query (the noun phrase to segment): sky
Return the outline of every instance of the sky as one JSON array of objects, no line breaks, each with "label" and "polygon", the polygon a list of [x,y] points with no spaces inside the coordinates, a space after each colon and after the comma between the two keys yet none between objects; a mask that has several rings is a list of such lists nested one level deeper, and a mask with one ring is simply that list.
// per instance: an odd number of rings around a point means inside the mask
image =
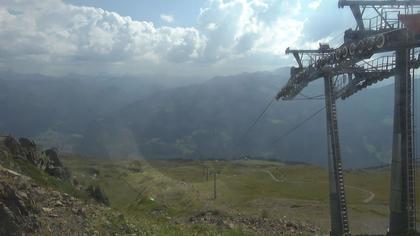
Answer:
[{"label": "sky", "polygon": [[20,73],[37,73],[49,75],[83,74],[90,75],[124,75],[163,74],[181,76],[185,75],[192,76],[199,75],[208,77],[258,71],[272,70],[293,64],[292,58],[284,54],[285,48],[316,48],[320,42],[329,42],[334,46],[340,42],[344,30],[355,26],[354,20],[349,9],[338,9],[336,0],[146,0],[1,0],[0,5],[0,71],[12,71]]}]

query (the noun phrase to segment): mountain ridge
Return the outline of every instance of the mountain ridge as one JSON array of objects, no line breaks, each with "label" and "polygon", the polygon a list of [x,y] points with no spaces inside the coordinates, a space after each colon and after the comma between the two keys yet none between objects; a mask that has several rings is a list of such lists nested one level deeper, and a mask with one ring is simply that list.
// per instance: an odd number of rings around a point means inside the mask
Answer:
[{"label": "mountain ridge", "polygon": [[[100,79],[90,81],[79,78],[55,80],[49,77],[30,80],[21,78],[16,81],[10,78],[0,80],[0,102],[3,106],[0,128],[2,132],[31,137],[44,145],[57,147],[65,152],[74,152],[107,158],[131,158],[164,159],[184,158],[197,159],[236,159],[247,155],[254,158],[269,159],[291,162],[302,162],[319,165],[326,165],[325,114],[322,112],[293,133],[274,145],[270,144],[296,125],[324,106],[323,100],[287,101],[275,102],[258,124],[244,137],[244,133],[289,77],[289,68],[281,68],[275,71],[268,72],[245,73],[232,76],[216,77],[204,82],[174,87],[156,82],[137,80],[133,84],[131,79],[124,80]],[[389,162],[391,154],[392,131],[393,85],[365,89],[344,101],[338,100],[338,112],[341,144],[344,164],[350,168],[376,166]],[[307,96],[323,94],[322,80],[310,84],[303,92]]]},{"label": "mountain ridge", "polygon": [[[239,158],[245,154],[264,159],[275,159],[283,161],[294,161],[322,165],[326,165],[325,120],[323,112],[308,123],[316,127],[305,125],[275,147],[268,145],[292,127],[325,105],[323,101],[296,101],[275,103],[259,123],[251,131],[246,139],[241,138],[245,131],[287,78],[283,70],[282,74],[274,73],[253,73],[210,80],[202,84],[184,87],[155,94],[145,100],[129,105],[104,121],[92,125],[86,140],[94,140],[98,137],[107,137],[101,142],[86,143],[85,147],[106,147],[101,150],[89,150],[88,153],[113,156],[140,157],[152,159],[191,158],[196,159]],[[340,134],[342,142],[344,161],[350,168],[374,166],[389,163],[391,151],[393,96],[388,96],[394,92],[392,84],[381,87],[367,89],[344,101],[338,100]],[[303,92],[313,95],[322,94],[322,82],[314,82]],[[109,144],[117,144],[119,139],[124,140],[125,145],[121,144],[123,152],[117,151],[118,147]],[[96,131],[106,127],[107,132],[95,136]],[[118,133],[114,138],[109,137]],[[118,131],[111,131],[115,127]]]}]

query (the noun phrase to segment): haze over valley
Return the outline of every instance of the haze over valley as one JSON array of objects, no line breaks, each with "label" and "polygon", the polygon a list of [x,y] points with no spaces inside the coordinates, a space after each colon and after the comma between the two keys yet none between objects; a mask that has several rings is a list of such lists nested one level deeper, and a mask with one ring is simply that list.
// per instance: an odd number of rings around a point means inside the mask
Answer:
[{"label": "haze over valley", "polygon": [[[274,103],[260,123],[245,135],[245,131],[288,78],[288,69],[284,68],[271,72],[247,73],[224,77],[216,77],[209,80],[188,78],[183,83],[171,84],[176,78],[166,78],[100,77],[86,78],[79,76],[60,78],[33,75],[3,74],[0,81],[1,101],[4,105],[1,114],[2,118],[1,127],[7,132],[19,137],[30,137],[46,147],[56,147],[65,152],[70,152],[110,159],[132,158],[151,159],[231,159],[245,158],[270,159],[281,161],[309,163],[322,166],[326,164],[325,117],[322,113],[293,133],[273,144],[279,138],[310,115],[324,106],[323,100],[281,101]],[[350,99],[338,101],[343,157],[345,166],[351,168],[383,165],[389,163],[391,152],[393,85],[389,84],[360,92]],[[303,92],[306,97],[322,94],[322,83],[315,83]]]},{"label": "haze over valley", "polygon": [[420,59],[420,0],[119,0],[0,0],[0,236],[88,235],[93,236],[220,236],[365,235],[416,236],[420,227],[420,197],[419,193],[420,161],[419,77]]}]

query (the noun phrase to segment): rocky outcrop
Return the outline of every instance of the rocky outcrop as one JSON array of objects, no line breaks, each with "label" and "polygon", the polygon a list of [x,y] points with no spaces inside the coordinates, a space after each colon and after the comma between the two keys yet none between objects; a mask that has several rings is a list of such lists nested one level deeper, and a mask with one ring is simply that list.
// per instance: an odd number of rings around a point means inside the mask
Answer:
[{"label": "rocky outcrop", "polygon": [[3,136],[2,140],[3,144],[9,151],[13,157],[27,161],[52,176],[65,180],[70,178],[70,173],[68,169],[64,166],[59,158],[58,153],[56,149],[48,149],[43,152],[41,151],[39,146],[36,145],[34,141],[26,138],[21,138],[18,140],[12,136]]},{"label": "rocky outcrop", "polygon": [[58,153],[56,149],[48,149],[44,151],[44,154],[48,157],[48,161],[46,164],[45,171],[49,174],[58,178],[63,179],[68,179],[70,178],[70,174],[69,170],[65,167],[61,161],[58,156]]},{"label": "rocky outcrop", "polygon": [[19,138],[19,143],[22,147],[23,148],[27,150],[29,150],[36,151],[37,147],[34,141],[30,140],[26,138]]},{"label": "rocky outcrop", "polygon": [[139,232],[134,225],[127,223],[126,219],[119,213],[111,209],[101,205],[95,204],[88,204],[70,195],[37,185],[30,178],[5,168],[0,165],[0,235],[76,235],[137,235]]},{"label": "rocky outcrop", "polygon": [[25,233],[34,233],[39,226],[33,215],[38,213],[38,210],[32,198],[32,194],[24,190],[30,186],[27,184],[28,178],[10,170],[5,169],[0,166],[0,226],[0,235],[22,235]]}]

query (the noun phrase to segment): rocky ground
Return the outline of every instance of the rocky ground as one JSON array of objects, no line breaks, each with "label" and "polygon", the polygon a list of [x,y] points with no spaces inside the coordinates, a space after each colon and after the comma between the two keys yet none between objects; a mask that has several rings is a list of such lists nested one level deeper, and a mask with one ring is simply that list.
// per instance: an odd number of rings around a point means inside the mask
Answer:
[{"label": "rocky ground", "polygon": [[258,235],[316,235],[319,230],[308,224],[302,223],[298,223],[287,220],[279,219],[273,219],[258,217],[252,217],[237,215],[239,216],[231,216],[222,214],[216,211],[207,211],[195,216],[189,219],[192,224],[204,224],[215,225],[232,229],[236,227],[240,227],[247,230],[255,233]]},{"label": "rocky ground", "polygon": [[125,222],[124,216],[102,205],[94,203],[86,203],[67,194],[39,186],[33,182],[30,178],[0,166],[0,226],[0,235],[131,235],[129,234],[137,235],[139,232],[134,226]]},{"label": "rocky ground", "polygon": [[[109,201],[102,191],[98,186],[91,186],[84,191],[84,186],[76,186],[71,181],[71,174],[61,161],[56,150],[50,149],[42,151],[33,141],[24,138],[18,139],[11,136],[0,136],[0,235],[111,235],[137,235],[142,233],[133,225],[128,223],[122,214],[108,207]],[[72,192],[74,196],[68,194],[62,189]]]}]

